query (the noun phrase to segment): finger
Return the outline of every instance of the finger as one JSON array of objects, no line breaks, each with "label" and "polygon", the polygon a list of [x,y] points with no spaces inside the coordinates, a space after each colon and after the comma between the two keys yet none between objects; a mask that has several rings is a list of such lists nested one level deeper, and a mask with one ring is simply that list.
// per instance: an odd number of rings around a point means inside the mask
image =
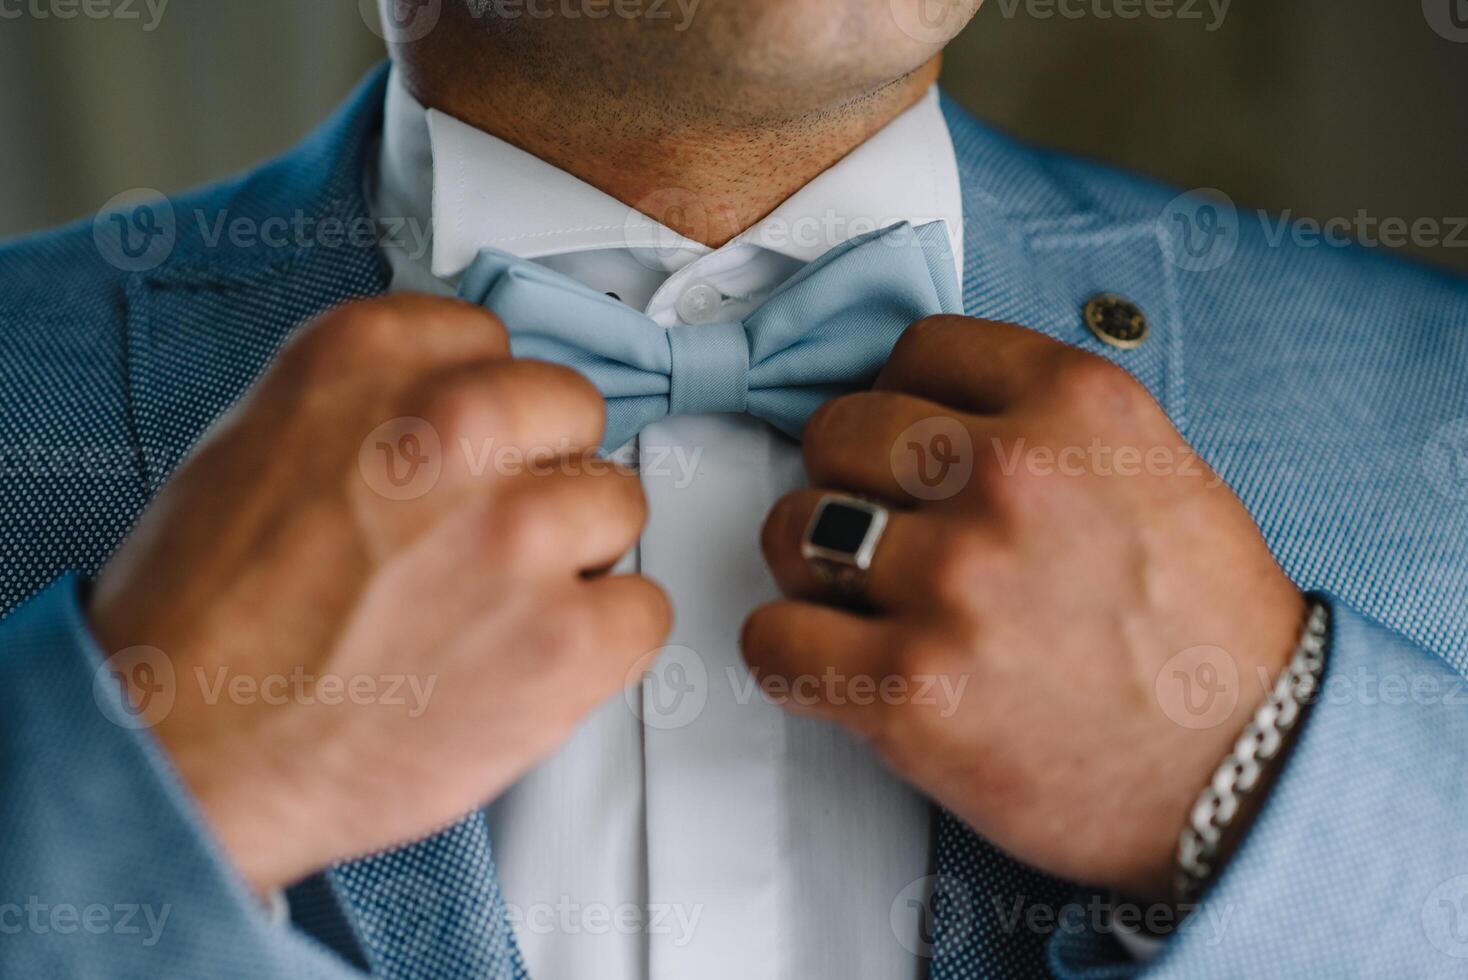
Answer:
[{"label": "finger", "polygon": [[354,483],[357,520],[369,529],[375,555],[382,556],[408,544],[475,496],[496,489],[504,480],[561,458],[577,458],[600,443],[605,414],[601,396],[583,376],[567,368],[534,361],[488,360],[462,365],[428,376],[389,410],[395,417],[386,420],[373,416],[359,424],[363,430],[348,433],[352,442],[360,443]]},{"label": "finger", "polygon": [[957,316],[935,316],[915,323],[903,333],[875,384],[877,390],[907,392],[962,411],[983,414],[999,414],[1043,385],[1058,361],[1073,349],[1032,330],[1014,324]]},{"label": "finger", "polygon": [[404,292],[375,299],[350,302],[329,310],[295,335],[282,353],[282,362],[300,364],[339,381],[357,377],[367,384],[410,380],[426,372],[481,360],[507,359],[512,355],[507,331],[496,315],[486,309],[460,300]]},{"label": "finger", "polygon": [[[926,575],[947,534],[946,525],[938,519],[922,513],[891,511],[863,580],[862,597],[878,610],[890,611],[927,605]],[[762,551],[783,594],[793,599],[840,604],[846,595],[823,578],[801,551],[815,512],[831,491],[804,489],[786,495],[772,509],[762,529]]]},{"label": "finger", "polygon": [[673,609],[665,591],[653,581],[641,575],[617,575],[590,581],[583,587],[589,613],[598,624],[605,624],[607,647],[604,655],[592,658],[597,662],[594,667],[607,691],[640,683],[643,675],[665,643],[673,625]]},{"label": "finger", "polygon": [[505,468],[521,462],[568,456],[598,448],[606,421],[603,397],[583,375],[569,368],[538,361],[498,360],[468,364],[429,377],[409,399],[405,414],[423,419],[443,454],[443,483],[450,490],[468,483],[492,481],[500,476]]},{"label": "finger", "polygon": [[891,648],[892,621],[861,616],[827,606],[795,601],[778,601],[758,608],[746,619],[741,640],[743,656],[768,696],[794,711],[838,720],[861,733],[871,734],[878,728],[877,716],[883,706],[877,693],[889,674],[887,650]]},{"label": "finger", "polygon": [[457,298],[415,293],[398,293],[367,301],[361,306],[370,305],[397,319],[396,328],[402,342],[400,357],[421,356],[426,363],[462,363],[482,359],[510,359],[511,351],[509,333],[495,313],[483,307]]},{"label": "finger", "polygon": [[904,503],[941,499],[955,495],[973,470],[975,437],[982,419],[903,392],[886,391],[849,394],[826,403],[811,418],[804,432],[803,451],[807,473],[812,483]]},{"label": "finger", "polygon": [[588,575],[607,571],[636,544],[648,517],[646,499],[637,474],[602,457],[580,456],[540,462],[504,483],[487,502],[486,546],[498,549],[505,560],[559,574]]}]

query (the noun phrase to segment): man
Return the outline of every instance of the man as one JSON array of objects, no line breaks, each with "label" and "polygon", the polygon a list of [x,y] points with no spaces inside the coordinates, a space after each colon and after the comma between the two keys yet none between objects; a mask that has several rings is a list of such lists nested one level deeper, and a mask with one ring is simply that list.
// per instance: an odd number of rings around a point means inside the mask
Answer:
[{"label": "man", "polygon": [[[229,183],[0,250],[5,624],[0,626],[4,975],[424,977],[1018,976],[1452,973],[1467,950],[1454,919],[1468,888],[1468,835],[1459,816],[1468,727],[1454,697],[1468,633],[1468,522],[1459,470],[1468,287],[1447,276],[1359,254],[1276,247],[1205,202],[1008,142],[933,91],[941,49],[979,6],[904,0],[705,0],[688,19],[655,16],[661,5],[587,5],[593,17],[460,2],[392,7],[394,72],[374,74],[328,127],[283,159]],[[367,221],[389,232],[384,248],[350,233]],[[400,230],[433,227],[427,250]]]}]

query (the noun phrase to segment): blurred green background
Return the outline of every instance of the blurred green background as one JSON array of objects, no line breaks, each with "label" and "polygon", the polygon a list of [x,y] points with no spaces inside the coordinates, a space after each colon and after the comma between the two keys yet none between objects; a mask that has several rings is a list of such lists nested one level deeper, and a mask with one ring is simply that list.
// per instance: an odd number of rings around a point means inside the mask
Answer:
[{"label": "blurred green background", "polygon": [[[1468,22],[1468,0],[1233,0],[1220,23],[1217,0],[1173,0],[1174,17],[1120,18],[1129,0],[991,0],[949,53],[945,72],[947,89],[981,116],[1028,138],[1138,169],[1185,187],[1220,187],[1243,205],[1326,219],[1367,213],[1374,218],[1435,219],[1444,227],[1468,211],[1468,30],[1449,30],[1454,3],[1460,22]],[[317,123],[382,53],[382,41],[368,29],[357,0],[170,0],[155,24],[145,0],[130,0],[138,19],[40,18],[29,11],[65,8],[64,0],[0,0],[0,238],[87,214],[120,191],[143,186],[171,191],[238,170],[286,147]],[[1457,245],[1416,243],[1410,249],[1435,262],[1468,271],[1467,231]]]}]

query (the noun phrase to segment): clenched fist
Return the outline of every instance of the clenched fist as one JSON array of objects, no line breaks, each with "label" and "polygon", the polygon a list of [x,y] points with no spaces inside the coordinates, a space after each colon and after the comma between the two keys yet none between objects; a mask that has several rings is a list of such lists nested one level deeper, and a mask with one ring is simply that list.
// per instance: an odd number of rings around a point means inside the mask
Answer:
[{"label": "clenched fist", "polygon": [[[132,678],[128,657],[166,656],[176,678],[176,703],[154,730],[249,883],[262,890],[287,884],[333,861],[423,835],[498,793],[563,739],[584,714],[631,679],[667,635],[671,614],[661,589],[640,577],[603,574],[637,541],[646,508],[636,476],[592,456],[605,424],[602,399],[578,373],[548,364],[511,360],[506,332],[491,313],[454,301],[405,296],[345,306],[304,329],[245,400],[220,423],[162,493],[96,583],[89,617],[119,676]],[[416,697],[371,697],[392,688]]]},{"label": "clenched fist", "polygon": [[[1008,852],[1051,873],[1149,898],[1167,897],[1177,839],[1190,808],[1290,656],[1304,619],[1304,599],[1278,567],[1248,512],[1188,446],[1141,384],[1112,363],[1016,326],[957,317],[919,322],[903,336],[873,391],[836,399],[812,418],[805,432],[805,461],[813,488],[782,499],[765,526],[764,548],[776,578],[790,599],[757,610],[745,627],[745,657],[765,681],[824,676],[822,696],[795,703],[865,734],[894,768]],[[843,492],[879,499],[893,511],[863,584],[870,609],[851,612],[801,553],[802,535],[825,492]],[[1245,693],[1197,722],[1159,691],[1159,678],[1201,649],[1236,670]],[[854,697],[858,683],[893,696]]]}]

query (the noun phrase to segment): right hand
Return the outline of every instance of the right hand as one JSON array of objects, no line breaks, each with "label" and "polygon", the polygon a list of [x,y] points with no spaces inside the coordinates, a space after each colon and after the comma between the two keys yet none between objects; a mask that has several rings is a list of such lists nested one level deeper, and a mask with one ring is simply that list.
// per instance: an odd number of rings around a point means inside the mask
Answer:
[{"label": "right hand", "polygon": [[[637,476],[590,455],[603,437],[604,402],[584,377],[561,366],[511,359],[506,331],[491,313],[456,301],[399,296],[340,307],[302,330],[242,403],[219,423],[159,496],[96,582],[89,614],[97,638],[108,653],[141,646],[159,649],[174,669],[177,698],[153,729],[247,881],[261,892],[291,883],[333,862],[422,836],[492,798],[556,746],[594,706],[641,676],[670,629],[671,611],[662,590],[643,577],[602,575],[636,543],[647,513]],[[429,489],[412,499],[388,499],[381,476],[398,436],[363,446],[379,425],[403,417],[440,440],[441,473]],[[128,678],[132,651],[110,664]],[[412,682],[370,704],[404,674]]]}]

